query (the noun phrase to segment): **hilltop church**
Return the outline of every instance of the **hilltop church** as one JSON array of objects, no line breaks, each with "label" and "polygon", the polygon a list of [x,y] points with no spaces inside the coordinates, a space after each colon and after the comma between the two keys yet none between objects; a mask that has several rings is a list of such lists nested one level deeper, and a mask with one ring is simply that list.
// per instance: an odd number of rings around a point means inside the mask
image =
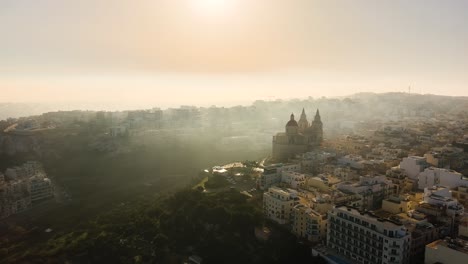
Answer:
[{"label": "hilltop church", "polygon": [[307,152],[321,145],[323,138],[323,126],[318,108],[313,122],[310,125],[304,110],[303,108],[301,116],[298,122],[296,121],[293,113],[291,114],[290,119],[286,125],[285,132],[277,133],[273,138],[273,146],[272,157],[274,161],[286,161],[295,155]]}]

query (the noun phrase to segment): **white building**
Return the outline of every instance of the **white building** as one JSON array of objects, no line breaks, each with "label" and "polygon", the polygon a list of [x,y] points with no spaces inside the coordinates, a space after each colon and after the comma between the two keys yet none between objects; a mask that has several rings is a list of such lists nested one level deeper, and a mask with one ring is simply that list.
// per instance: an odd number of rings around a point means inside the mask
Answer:
[{"label": "white building", "polygon": [[410,157],[403,158],[403,159],[400,163],[400,168],[404,170],[407,176],[411,179],[416,180],[418,179],[418,175],[426,168],[430,166],[426,161],[427,160],[423,157],[415,156],[408,156]]},{"label": "white building", "polygon": [[305,184],[306,180],[306,175],[302,173],[291,171],[283,171],[281,177],[281,182],[289,184],[292,187],[290,188],[297,189],[298,187],[302,187]]},{"label": "white building", "polygon": [[372,210],[379,206],[383,199],[384,199],[393,193],[394,187],[393,189],[394,184],[384,176],[382,174],[381,176],[369,177],[365,177],[361,176],[359,182],[342,182],[336,185],[336,188],[340,191],[350,194],[356,194],[360,196],[362,200],[359,204],[363,207],[360,209],[367,209]]},{"label": "white building", "polygon": [[362,212],[355,209],[344,206],[338,206],[329,211],[328,218],[327,246],[337,253],[352,261],[367,264],[386,264],[409,263],[411,237],[406,227],[399,223],[386,219],[380,218],[369,212]]},{"label": "white building", "polygon": [[280,164],[274,164],[267,166],[264,167],[264,171],[260,177],[259,184],[261,189],[263,190],[267,189],[272,186],[281,182],[282,180],[282,176],[283,172],[298,172],[302,169],[301,168],[300,164],[294,164],[290,163],[286,164],[278,163]]},{"label": "white building", "polygon": [[451,192],[448,188],[444,187],[433,187],[429,188],[424,188],[424,196],[423,201],[428,204],[440,207],[445,209],[445,213],[449,216],[464,215],[464,206],[455,199],[452,198]]},{"label": "white building", "polygon": [[364,160],[361,156],[357,155],[351,155],[351,154],[342,157],[338,159],[338,164],[341,165],[346,165],[356,169],[360,169],[364,168]]},{"label": "white building", "polygon": [[432,167],[428,167],[422,172],[418,175],[418,188],[420,189],[429,188],[433,186],[444,186],[450,188],[455,188],[461,186],[468,186],[468,178],[463,176],[462,174],[452,170]]},{"label": "white building", "polygon": [[357,171],[352,170],[351,167],[345,166],[341,166],[343,167],[338,167],[334,169],[333,174],[337,177],[344,181],[357,180],[359,176],[356,172]]},{"label": "white building", "polygon": [[53,197],[53,189],[52,184],[49,178],[47,178],[38,176],[36,177],[31,178],[30,184],[30,188],[31,202],[34,202],[39,201]]},{"label": "white building", "polygon": [[269,191],[263,194],[263,207],[265,216],[270,219],[280,224],[285,224],[290,222],[292,209],[294,206],[298,204],[299,199],[296,190],[286,189],[286,190],[275,187],[272,187],[267,190]]},{"label": "white building", "polygon": [[310,172],[316,170],[322,166],[327,163],[326,161],[336,156],[336,154],[332,153],[325,152],[321,150],[316,150],[308,152],[295,156],[297,157],[294,160],[301,164],[301,167],[302,171],[306,172]]}]

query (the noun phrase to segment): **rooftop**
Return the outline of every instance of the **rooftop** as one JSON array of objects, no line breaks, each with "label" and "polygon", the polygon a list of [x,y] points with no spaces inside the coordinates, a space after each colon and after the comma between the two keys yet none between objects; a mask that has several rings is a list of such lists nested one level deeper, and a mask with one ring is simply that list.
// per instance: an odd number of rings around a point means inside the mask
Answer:
[{"label": "rooftop", "polygon": [[287,196],[293,196],[297,195],[297,192],[293,190],[289,189],[283,189],[276,187],[270,187],[267,193],[274,193]]},{"label": "rooftop", "polygon": [[[381,216],[381,212],[375,213],[372,211],[361,211],[355,208],[344,205],[340,205],[342,206],[337,206],[334,208],[339,209],[342,211],[346,211],[356,216],[361,216],[359,217],[364,218],[371,222],[375,222],[377,221],[385,225],[390,228],[393,228],[404,227],[401,223],[401,222],[396,219],[392,219],[390,216],[382,215]],[[381,218],[383,217],[389,217],[387,218]]]},{"label": "rooftop", "polygon": [[417,156],[409,156],[406,158],[416,160],[425,160],[426,158],[425,157]]},{"label": "rooftop", "polygon": [[468,240],[462,239],[461,238],[455,239],[445,238],[447,239],[442,240],[438,240],[431,243],[426,246],[427,247],[434,249],[438,249],[438,247],[447,247],[457,251],[459,251],[463,253],[468,254]]}]

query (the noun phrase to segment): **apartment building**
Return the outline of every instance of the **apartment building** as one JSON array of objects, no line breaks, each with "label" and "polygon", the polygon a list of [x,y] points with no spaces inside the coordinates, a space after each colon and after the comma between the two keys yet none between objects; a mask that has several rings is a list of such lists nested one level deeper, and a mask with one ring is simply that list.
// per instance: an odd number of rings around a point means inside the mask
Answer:
[{"label": "apartment building", "polygon": [[322,214],[314,210],[308,206],[303,204],[297,204],[292,210],[292,232],[299,237],[304,238],[310,241],[314,242],[318,242],[326,239],[327,219],[327,214]]},{"label": "apartment building", "polygon": [[294,206],[299,203],[299,198],[296,191],[291,189],[283,189],[276,187],[270,187],[267,192],[263,193],[263,207],[265,216],[270,219],[280,224],[285,224],[290,223],[292,210]]},{"label": "apartment building", "polygon": [[409,263],[411,243],[411,237],[406,227],[400,223],[387,219],[380,218],[371,212],[363,212],[351,207],[343,206],[337,206],[329,212],[328,217],[327,246],[332,250],[351,261],[367,264],[371,263],[376,264],[386,264]]},{"label": "apartment building", "polygon": [[357,194],[361,199],[361,203],[362,209],[366,209],[371,210],[376,209],[381,207],[382,200],[386,198],[390,195],[395,194],[394,184],[383,175],[380,176],[371,177],[365,176],[367,177],[361,176],[359,182],[342,182],[336,185],[337,189],[343,192],[351,194]]},{"label": "apartment building", "polygon": [[417,180],[418,178],[419,173],[420,173],[430,166],[431,165],[427,163],[426,158],[417,156],[408,156],[410,157],[403,158],[403,159],[400,163],[400,168],[404,170],[406,174],[410,179]]},{"label": "apartment building", "polygon": [[301,168],[300,164],[296,164],[290,163],[286,164],[278,163],[279,164],[274,164],[267,166],[264,167],[264,170],[259,180],[259,185],[262,190],[265,190],[274,185],[281,182],[283,173],[294,172],[298,172],[302,169]]},{"label": "apartment building", "polygon": [[49,178],[35,177],[31,179],[30,184],[30,188],[31,202],[35,202],[54,197],[52,184]]},{"label": "apartment building", "polygon": [[432,167],[428,167],[422,172],[418,175],[418,188],[421,190],[425,188],[430,188],[435,185],[440,186],[444,186],[450,188],[455,188],[461,186],[468,186],[468,178],[464,176],[460,173],[452,170]]}]

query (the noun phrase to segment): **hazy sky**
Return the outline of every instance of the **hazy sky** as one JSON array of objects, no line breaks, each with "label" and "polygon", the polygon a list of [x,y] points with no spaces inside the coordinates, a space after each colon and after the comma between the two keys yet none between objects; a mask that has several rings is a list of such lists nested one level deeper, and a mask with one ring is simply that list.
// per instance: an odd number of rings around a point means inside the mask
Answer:
[{"label": "hazy sky", "polygon": [[152,103],[156,105],[185,104],[226,104],[243,103],[258,99],[345,95],[365,91],[383,92],[392,91],[407,91],[410,84],[413,92],[452,95],[468,95],[468,1],[394,0],[365,1],[353,0],[158,0],[0,0],[0,101],[70,101],[107,102],[126,101]]}]

